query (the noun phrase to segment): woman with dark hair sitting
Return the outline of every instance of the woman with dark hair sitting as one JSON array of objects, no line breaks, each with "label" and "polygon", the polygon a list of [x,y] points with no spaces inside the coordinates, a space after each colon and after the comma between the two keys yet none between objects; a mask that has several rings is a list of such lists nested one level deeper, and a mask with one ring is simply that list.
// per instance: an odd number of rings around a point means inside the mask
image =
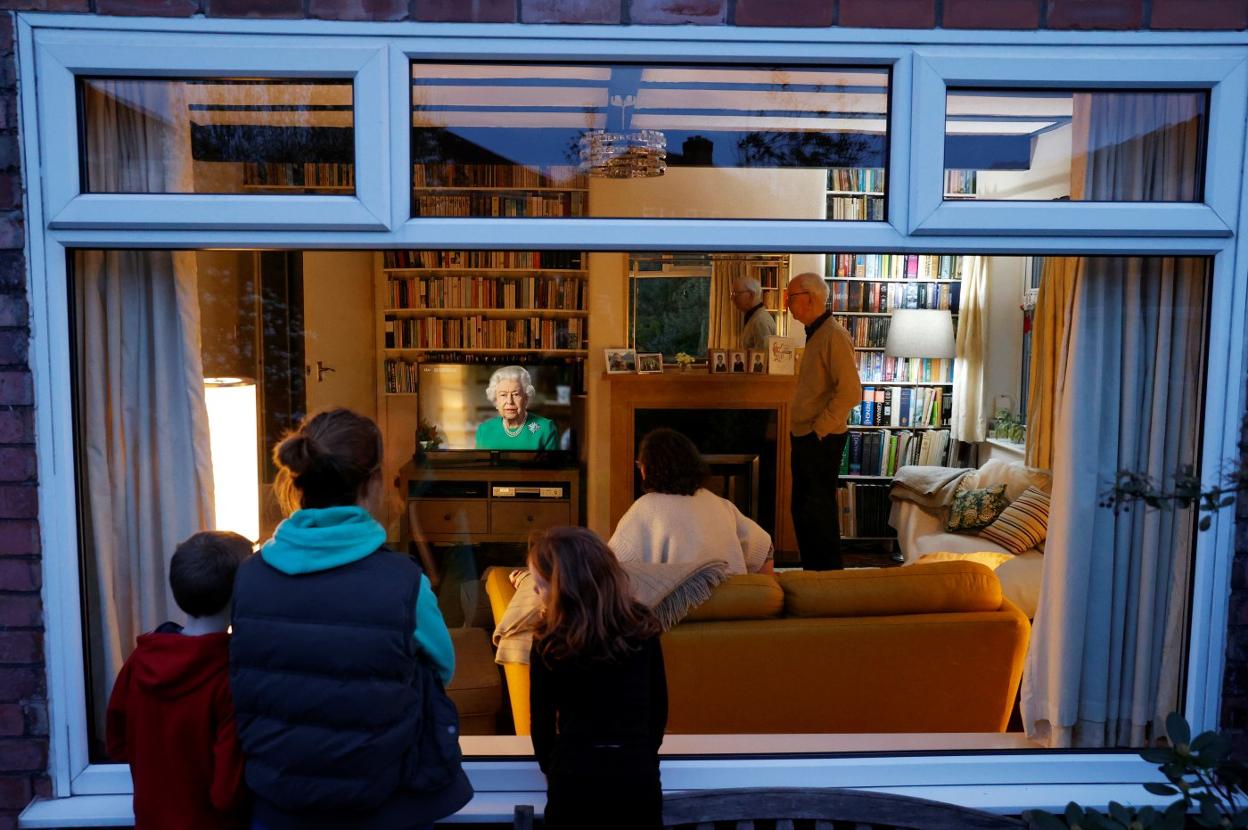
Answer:
[{"label": "woman with dark hair sitting", "polygon": [[674,430],[660,427],[644,436],[639,449],[637,463],[646,493],[631,506],[618,523],[609,545],[621,562],[642,561],[655,563],[701,561],[718,559],[727,561],[729,573],[771,572],[772,542],[768,533],[756,523],[741,513],[733,503],[709,491],[703,486],[710,473],[691,439]]}]

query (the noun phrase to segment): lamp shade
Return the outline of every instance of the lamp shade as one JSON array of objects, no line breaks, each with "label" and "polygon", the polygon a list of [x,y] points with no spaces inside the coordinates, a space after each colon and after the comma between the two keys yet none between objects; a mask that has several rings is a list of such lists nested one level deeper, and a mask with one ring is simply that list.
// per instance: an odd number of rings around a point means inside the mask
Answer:
[{"label": "lamp shade", "polygon": [[257,386],[250,378],[205,378],[205,396],[210,432],[210,451],[213,470],[216,512],[215,529],[233,531],[254,542],[259,539],[259,483],[257,400]]},{"label": "lamp shade", "polygon": [[892,357],[925,358],[953,358],[955,354],[954,330],[950,310],[912,309],[894,309],[891,314],[885,350],[886,355]]}]

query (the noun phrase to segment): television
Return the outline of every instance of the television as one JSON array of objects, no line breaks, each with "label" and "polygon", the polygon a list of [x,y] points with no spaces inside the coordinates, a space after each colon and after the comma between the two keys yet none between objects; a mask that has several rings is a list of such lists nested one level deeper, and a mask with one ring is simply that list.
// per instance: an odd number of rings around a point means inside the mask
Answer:
[{"label": "television", "polygon": [[[427,455],[472,451],[480,454],[541,455],[570,459],[574,457],[575,439],[573,397],[579,387],[579,365],[572,363],[530,363],[521,364],[421,363],[418,372],[417,405],[420,420],[436,427],[441,441],[435,446],[427,445],[421,448]],[[503,432],[499,411],[485,393],[494,372],[510,365],[519,366],[528,372],[534,391],[527,404],[528,419],[523,428],[527,433]],[[477,443],[478,428],[487,422],[495,422],[484,431],[500,438],[483,447]],[[517,440],[514,451],[509,445],[512,436]],[[553,433],[547,437],[542,434],[543,428]]]}]

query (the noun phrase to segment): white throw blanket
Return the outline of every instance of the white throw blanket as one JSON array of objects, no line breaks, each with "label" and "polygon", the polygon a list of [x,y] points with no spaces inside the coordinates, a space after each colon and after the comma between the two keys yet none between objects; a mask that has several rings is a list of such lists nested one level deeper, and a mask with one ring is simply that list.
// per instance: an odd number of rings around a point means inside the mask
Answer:
[{"label": "white throw blanket", "polygon": [[950,504],[963,477],[975,471],[969,468],[955,468],[939,466],[917,465],[907,465],[898,469],[893,479],[890,495],[891,499],[911,501],[928,508],[941,508]]},{"label": "white throw blanket", "polygon": [[649,492],[637,500],[621,518],[608,544],[621,562],[689,563],[719,559],[726,561],[730,574],[758,573],[772,551],[772,538],[762,527],[741,513],[733,503],[701,487],[692,496]]},{"label": "white throw blanket", "polygon": [[[689,563],[657,564],[636,562],[622,563],[635,599],[653,609],[664,631],[670,629],[695,607],[710,598],[713,589],[726,580],[729,574],[726,563],[722,559]],[[502,618],[496,626],[492,640],[497,649],[495,660],[498,664],[509,663],[528,664],[534,631],[541,613],[541,605],[530,572],[524,568],[512,572],[511,580],[516,590]]]}]

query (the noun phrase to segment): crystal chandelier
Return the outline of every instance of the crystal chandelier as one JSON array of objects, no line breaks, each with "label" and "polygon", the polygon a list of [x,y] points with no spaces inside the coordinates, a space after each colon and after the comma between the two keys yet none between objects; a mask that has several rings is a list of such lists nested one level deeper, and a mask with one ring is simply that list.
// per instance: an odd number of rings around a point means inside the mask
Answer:
[{"label": "crystal chandelier", "polygon": [[[579,142],[579,153],[581,169],[592,176],[611,178],[641,178],[662,176],[666,169],[666,136],[659,130],[642,129],[629,131],[589,130],[582,135]],[[612,105],[621,107],[622,123],[624,111],[635,103],[634,96],[614,96],[609,100]]]}]

